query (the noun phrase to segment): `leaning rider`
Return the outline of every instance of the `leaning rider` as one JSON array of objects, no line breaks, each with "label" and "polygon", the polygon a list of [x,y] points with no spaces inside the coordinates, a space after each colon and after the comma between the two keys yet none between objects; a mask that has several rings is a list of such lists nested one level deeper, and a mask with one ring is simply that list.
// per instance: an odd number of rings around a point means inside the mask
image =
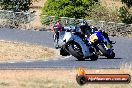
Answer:
[{"label": "leaning rider", "polygon": [[92,33],[92,29],[91,28],[85,20],[84,20],[80,23],[80,27],[81,33],[85,38],[85,36],[90,37],[90,36]]},{"label": "leaning rider", "polygon": [[[95,31],[99,31],[98,30],[97,28],[93,26],[89,26],[87,22],[84,20],[83,20],[80,26],[81,32],[84,33],[82,34],[87,36],[85,37],[91,37],[89,36],[95,32]],[[108,38],[106,39],[110,42],[108,43],[112,43],[112,41],[110,41],[110,40],[107,33],[105,31],[99,30],[105,38]]]}]

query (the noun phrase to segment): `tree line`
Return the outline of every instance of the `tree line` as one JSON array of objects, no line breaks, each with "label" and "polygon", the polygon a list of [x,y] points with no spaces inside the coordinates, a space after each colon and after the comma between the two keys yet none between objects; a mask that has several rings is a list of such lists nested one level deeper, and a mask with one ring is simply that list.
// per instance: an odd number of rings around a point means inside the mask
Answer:
[{"label": "tree line", "polygon": [[[82,18],[84,19],[88,17],[88,18],[93,17],[90,19],[97,17],[98,18],[99,18],[105,14],[107,15],[103,17],[105,19],[108,14],[106,11],[106,13],[102,13],[107,9],[101,7],[101,6],[98,0],[46,0],[45,4],[44,2],[44,7],[42,9],[42,14],[47,15],[59,16],[75,18]],[[28,11],[30,8],[31,3],[32,5],[32,0],[0,0],[0,5],[1,9],[7,10],[18,11],[16,12],[21,11]],[[125,4],[124,6],[120,7],[120,9],[118,11],[118,16],[122,22],[127,23],[132,23],[132,15],[129,11],[129,10],[132,6],[132,0],[121,0],[121,2]],[[94,17],[94,15],[98,15],[96,16]],[[108,19],[110,19],[109,17]],[[102,18],[101,20],[103,20]]]}]

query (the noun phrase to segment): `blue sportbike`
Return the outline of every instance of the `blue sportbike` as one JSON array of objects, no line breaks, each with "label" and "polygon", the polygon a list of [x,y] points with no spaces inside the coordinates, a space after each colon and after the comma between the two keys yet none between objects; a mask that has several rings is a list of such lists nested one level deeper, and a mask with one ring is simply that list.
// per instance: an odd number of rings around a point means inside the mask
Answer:
[{"label": "blue sportbike", "polygon": [[102,32],[98,31],[96,31],[92,34],[91,34],[89,38],[87,38],[88,41],[91,46],[93,46],[93,50],[97,52],[95,53],[101,56],[106,56],[107,58],[111,58],[111,59],[115,57],[115,54],[113,50],[114,50],[112,44],[113,44],[115,43],[110,43],[106,37],[104,36],[103,36]]}]

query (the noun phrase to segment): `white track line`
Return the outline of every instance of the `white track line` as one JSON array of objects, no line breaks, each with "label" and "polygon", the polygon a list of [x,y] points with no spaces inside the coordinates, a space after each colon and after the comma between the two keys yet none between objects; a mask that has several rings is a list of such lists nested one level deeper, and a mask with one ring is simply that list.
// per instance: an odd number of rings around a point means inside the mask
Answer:
[{"label": "white track line", "polygon": [[28,60],[24,62],[30,63],[28,62],[34,62],[32,61]]},{"label": "white track line", "polygon": [[[64,60],[71,57],[72,56],[67,56],[65,57],[57,58],[51,60],[57,61],[55,60]],[[48,59],[47,61],[49,61]]]},{"label": "white track line", "polygon": [[57,57],[56,59],[52,59],[55,60],[59,60]]},{"label": "white track line", "polygon": [[50,61],[48,60],[41,60],[44,61]]},{"label": "white track line", "polygon": [[16,62],[6,62],[9,63],[18,63]]},{"label": "white track line", "polygon": [[67,56],[63,58],[60,58],[63,60],[71,57],[72,56]]},{"label": "white track line", "polygon": [[[67,57],[58,58],[52,59],[56,61],[57,60],[64,60],[71,57],[72,56],[65,56]],[[20,61],[21,62],[27,62],[25,63],[36,62],[32,60],[31,60],[28,60],[24,61]],[[11,61],[9,62],[6,63],[19,63],[19,61]],[[50,60],[43,60],[41,61],[45,61],[45,62]]]}]

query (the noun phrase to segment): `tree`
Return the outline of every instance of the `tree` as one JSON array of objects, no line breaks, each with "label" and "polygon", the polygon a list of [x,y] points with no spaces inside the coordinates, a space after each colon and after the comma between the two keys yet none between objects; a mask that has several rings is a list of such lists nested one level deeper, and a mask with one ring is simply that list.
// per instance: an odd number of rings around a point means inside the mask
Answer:
[{"label": "tree", "polygon": [[46,3],[45,3],[42,11],[44,15],[48,15],[61,16],[71,17],[78,18],[84,18],[87,14],[87,12],[86,12],[89,8],[90,6],[94,5],[96,1],[99,1],[97,0],[47,0]]},{"label": "tree", "polygon": [[132,6],[132,0],[121,0],[122,2],[123,3],[127,5],[125,6],[120,7],[119,12],[119,18],[120,18],[122,22],[129,24],[131,24],[132,22],[132,14],[128,11]]},{"label": "tree", "polygon": [[132,22],[132,14],[130,14],[126,8],[127,7],[122,6],[124,7],[120,7],[119,12],[119,17],[123,23],[131,24]]},{"label": "tree", "polygon": [[121,0],[123,4],[124,2],[127,6],[129,9],[132,5],[132,0]]},{"label": "tree", "polygon": [[30,7],[30,6],[32,3],[31,4],[32,0],[1,0],[0,2],[0,6],[3,10],[7,10],[18,11],[28,11]]}]

